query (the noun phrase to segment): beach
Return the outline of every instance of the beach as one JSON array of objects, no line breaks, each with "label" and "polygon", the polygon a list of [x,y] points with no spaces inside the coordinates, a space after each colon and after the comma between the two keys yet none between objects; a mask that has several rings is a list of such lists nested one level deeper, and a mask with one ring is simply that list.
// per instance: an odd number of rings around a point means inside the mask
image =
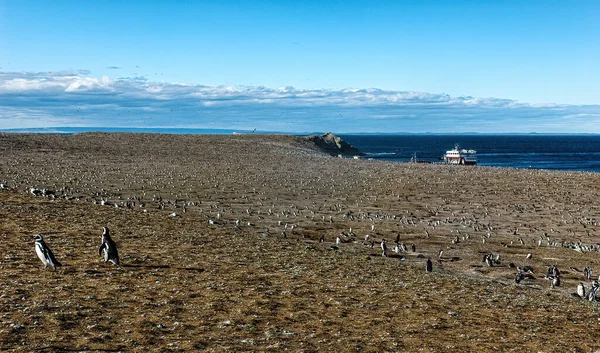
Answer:
[{"label": "beach", "polygon": [[[589,352],[600,349],[597,338],[600,315],[598,303],[573,296],[579,282],[591,287],[581,272],[587,265],[600,275],[600,254],[592,249],[600,242],[600,174],[594,173],[402,163],[338,157],[335,153],[326,153],[309,140],[283,135],[185,135],[110,133],[66,134],[0,134],[0,180],[7,188],[0,191],[0,351],[229,351],[488,352],[496,351]],[[98,251],[102,230],[108,226],[119,249],[122,266],[102,263]],[[54,271],[44,269],[34,250],[34,234],[41,234],[63,266]],[[561,285],[552,289],[544,277],[550,264],[561,269]],[[515,284],[516,267],[531,267],[533,277]],[[490,267],[481,260],[485,254],[500,255],[500,262]],[[408,250],[393,252],[396,237]],[[48,196],[34,196],[31,189],[52,191]],[[432,258],[433,272],[425,273],[426,258]],[[381,241],[386,240],[388,257],[382,256]]]}]

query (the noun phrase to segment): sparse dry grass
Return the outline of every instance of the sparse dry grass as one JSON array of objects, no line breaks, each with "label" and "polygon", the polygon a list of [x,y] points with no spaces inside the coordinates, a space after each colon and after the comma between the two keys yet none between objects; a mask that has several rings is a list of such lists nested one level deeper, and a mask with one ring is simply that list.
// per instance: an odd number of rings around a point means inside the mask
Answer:
[{"label": "sparse dry grass", "polygon": [[[309,145],[290,136],[223,136],[127,134],[33,135],[0,135],[0,180],[14,189],[0,192],[0,349],[7,351],[210,351],[467,352],[592,352],[599,349],[599,305],[570,296],[584,276],[568,268],[590,266],[600,274],[599,253],[580,253],[563,247],[537,246],[537,239],[546,232],[551,242],[599,243],[600,177],[595,174],[405,164],[331,158],[318,153]],[[101,263],[97,251],[103,226],[109,226],[119,249],[123,267]],[[64,266],[56,271],[43,271],[33,249],[35,233],[41,233]],[[391,250],[396,233],[406,245],[416,244],[416,251],[382,258],[377,243],[374,248],[361,244],[366,233],[377,242],[385,237]],[[532,265],[537,278],[516,286],[509,263]],[[556,264],[563,273],[563,286],[551,290],[543,276],[549,264]],[[34,197],[25,191],[30,187],[58,189],[70,199]],[[480,260],[485,252],[501,253],[502,266],[487,268]],[[356,241],[340,244],[338,250],[332,249],[336,236],[352,227]],[[102,199],[119,204],[136,199],[135,209],[93,204]],[[425,257],[434,258],[434,273],[424,273]],[[437,252],[443,248],[445,257],[437,262]],[[461,240],[457,245],[450,242],[457,234]],[[534,254],[530,263],[524,259],[527,253]],[[287,239],[280,236],[287,223]],[[325,233],[326,243],[317,241]]]}]

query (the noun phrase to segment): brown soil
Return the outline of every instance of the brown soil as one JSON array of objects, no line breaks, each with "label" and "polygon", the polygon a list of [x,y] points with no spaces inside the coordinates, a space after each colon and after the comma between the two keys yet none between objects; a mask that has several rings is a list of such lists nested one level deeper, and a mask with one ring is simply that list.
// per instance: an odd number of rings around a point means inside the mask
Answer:
[{"label": "brown soil", "polygon": [[[93,134],[67,136],[0,134],[0,180],[12,189],[0,191],[0,351],[73,351],[164,351],[439,352],[592,352],[600,348],[600,313],[598,303],[573,297],[577,283],[590,284],[579,271],[588,265],[600,274],[600,253],[570,250],[565,243],[599,244],[600,240],[600,174],[395,163],[328,157],[303,140],[288,136],[218,135]],[[108,226],[119,247],[122,266],[102,263],[97,253],[103,226]],[[41,233],[63,266],[54,271],[44,270],[34,251],[34,234]],[[535,277],[515,285],[512,264],[532,266]],[[562,286],[551,289],[544,277],[548,266],[554,264],[562,271]],[[488,268],[481,260],[485,253],[501,254],[501,265]],[[395,255],[391,250],[396,234],[410,249]],[[57,197],[32,196],[29,187],[54,190]],[[336,246],[336,236],[351,229],[354,234]],[[382,257],[378,241],[386,239],[390,256]],[[434,260],[433,274],[423,271],[427,256]],[[366,233],[375,244],[362,244]]]}]

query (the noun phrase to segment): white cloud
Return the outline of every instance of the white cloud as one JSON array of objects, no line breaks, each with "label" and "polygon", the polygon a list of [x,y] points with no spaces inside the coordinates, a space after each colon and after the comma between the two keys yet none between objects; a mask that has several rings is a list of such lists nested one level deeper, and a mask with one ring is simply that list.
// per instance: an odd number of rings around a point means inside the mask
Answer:
[{"label": "white cloud", "polygon": [[600,106],[576,106],[553,104],[538,105],[521,103],[509,99],[468,97],[454,97],[444,94],[404,91],[393,91],[374,88],[353,88],[337,90],[319,89],[297,89],[293,87],[268,88],[261,86],[216,86],[148,81],[145,77],[124,77],[117,79],[106,77],[91,77],[88,70],[58,72],[0,72],[0,118],[14,127],[20,127],[37,122],[41,127],[60,123],[87,126],[157,126],[238,128],[257,127],[262,130],[309,131],[372,132],[376,131],[437,132],[503,132],[527,130],[541,132],[600,132]]}]

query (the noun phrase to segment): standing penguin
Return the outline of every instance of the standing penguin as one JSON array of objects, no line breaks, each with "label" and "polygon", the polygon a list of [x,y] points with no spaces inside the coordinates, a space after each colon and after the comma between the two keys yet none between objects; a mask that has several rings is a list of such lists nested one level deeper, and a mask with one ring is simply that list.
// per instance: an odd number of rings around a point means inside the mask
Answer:
[{"label": "standing penguin", "polygon": [[428,258],[426,264],[426,272],[432,272],[432,263],[431,258]]},{"label": "standing penguin", "polygon": [[387,248],[385,239],[382,239],[381,243],[382,255],[383,257],[387,257]]},{"label": "standing penguin", "polygon": [[35,237],[35,249],[38,256],[44,265],[44,270],[49,264],[54,271],[58,267],[62,266],[62,264],[56,260],[55,256],[47,245],[44,241],[41,235],[37,234]]},{"label": "standing penguin", "polygon": [[577,295],[582,298],[586,298],[585,287],[581,282],[577,287]]},{"label": "standing penguin", "polygon": [[104,249],[104,257],[103,262],[107,262],[110,261],[117,265],[120,265],[116,243],[111,239],[108,227],[103,227],[102,242],[99,248],[99,255],[101,255]]}]

